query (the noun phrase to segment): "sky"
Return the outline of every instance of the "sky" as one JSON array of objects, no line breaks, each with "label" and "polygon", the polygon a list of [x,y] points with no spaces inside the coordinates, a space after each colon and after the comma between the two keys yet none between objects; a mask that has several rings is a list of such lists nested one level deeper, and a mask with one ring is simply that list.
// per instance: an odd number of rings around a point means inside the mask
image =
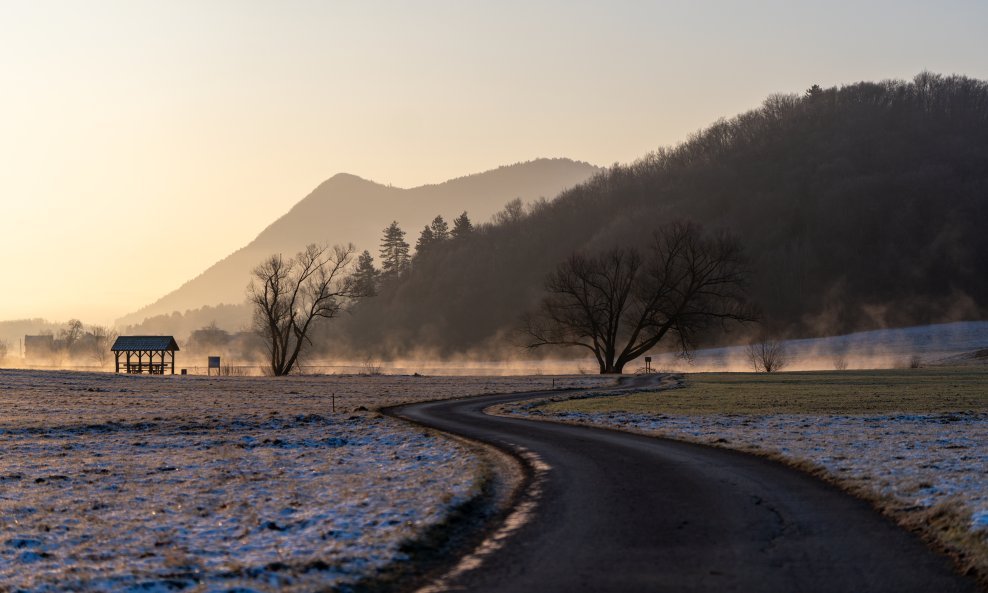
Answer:
[{"label": "sky", "polygon": [[327,178],[342,171],[401,188],[433,183],[540,157],[565,157],[601,165],[630,162],[657,148],[676,144],[715,121],[756,107],[770,94],[890,78],[909,79],[923,70],[988,79],[988,2],[978,0],[909,1],[570,1],[458,0],[445,1],[67,0],[0,0],[0,321],[36,317],[104,324],[150,303],[245,244]]}]

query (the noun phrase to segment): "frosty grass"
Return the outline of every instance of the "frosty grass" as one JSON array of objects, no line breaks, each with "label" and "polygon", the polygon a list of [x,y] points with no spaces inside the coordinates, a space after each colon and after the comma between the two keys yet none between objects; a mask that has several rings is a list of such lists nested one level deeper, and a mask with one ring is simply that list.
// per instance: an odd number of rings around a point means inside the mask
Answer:
[{"label": "frosty grass", "polygon": [[288,379],[118,376],[110,374],[0,370],[0,591],[307,591],[342,585],[370,576],[389,563],[403,559],[401,544],[442,520],[451,508],[469,499],[477,492],[479,460],[474,452],[460,444],[363,409],[408,401],[547,387],[550,378],[308,377]]},{"label": "frosty grass", "polygon": [[971,515],[970,528],[988,537],[988,413],[959,413],[857,416],[776,414],[768,415],[678,415],[607,412],[590,413],[557,411],[547,412],[536,409],[529,412],[546,418],[632,430],[673,438],[757,452],[773,452],[795,461],[807,461],[823,469],[843,483],[861,485],[883,496],[892,498],[907,506],[928,508],[950,502],[959,502]]}]

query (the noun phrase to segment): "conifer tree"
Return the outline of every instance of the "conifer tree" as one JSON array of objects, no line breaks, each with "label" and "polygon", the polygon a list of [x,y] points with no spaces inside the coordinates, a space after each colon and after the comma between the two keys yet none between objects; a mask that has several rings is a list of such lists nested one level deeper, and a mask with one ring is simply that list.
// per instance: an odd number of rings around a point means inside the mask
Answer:
[{"label": "conifer tree", "polygon": [[382,240],[380,253],[381,261],[381,276],[385,278],[395,277],[406,271],[409,266],[409,245],[404,239],[406,234],[398,225],[397,221],[393,221],[384,231],[384,236]]},{"label": "conifer tree", "polygon": [[432,233],[434,243],[440,243],[449,239],[450,237],[450,233],[448,225],[441,215],[437,215],[432,222],[430,226]]},{"label": "conifer tree", "polygon": [[426,225],[421,232],[416,244],[416,252],[419,254],[426,250],[435,243],[435,236],[430,226]]},{"label": "conifer tree", "polygon": [[377,283],[380,272],[374,267],[373,258],[368,250],[364,250],[358,257],[356,269],[353,274],[354,282],[354,291],[357,296],[377,296]]},{"label": "conifer tree", "polygon": [[473,226],[468,216],[466,210],[454,220],[454,225],[451,234],[452,238],[459,239],[469,235],[474,231]]},{"label": "conifer tree", "polygon": [[435,245],[446,241],[450,239],[450,233],[448,225],[441,215],[437,215],[430,224],[424,227],[416,244],[416,253],[423,253]]}]

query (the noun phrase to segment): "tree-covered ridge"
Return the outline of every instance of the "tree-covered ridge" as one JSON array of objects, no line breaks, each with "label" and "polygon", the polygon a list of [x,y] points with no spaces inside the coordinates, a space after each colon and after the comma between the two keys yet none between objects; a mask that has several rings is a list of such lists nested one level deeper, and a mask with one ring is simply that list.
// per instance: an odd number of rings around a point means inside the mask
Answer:
[{"label": "tree-covered ridge", "polygon": [[[142,324],[146,319],[223,303],[240,305],[244,298],[243,290],[250,280],[250,272],[259,262],[273,253],[292,255],[310,243],[340,244],[353,243],[361,250],[368,250],[376,256],[381,228],[393,219],[399,221],[404,229],[414,232],[439,212],[449,217],[468,209],[475,220],[486,220],[507,200],[520,196],[528,202],[543,196],[553,197],[564,189],[586,180],[599,170],[596,166],[567,159],[548,159],[540,158],[450,180],[442,183],[404,189],[373,182],[350,174],[338,174],[327,180],[260,232],[254,240],[213,265],[158,301],[120,319],[117,323],[124,326]],[[226,329],[239,327],[237,322]]]},{"label": "tree-covered ridge", "polygon": [[404,351],[427,349],[449,354],[508,342],[521,314],[539,302],[546,274],[573,252],[644,245],[656,228],[672,220],[693,220],[711,229],[732,229],[753,261],[752,296],[761,306],[767,325],[791,335],[823,335],[868,328],[985,316],[988,293],[988,83],[964,77],[923,73],[911,81],[868,82],[824,89],[815,86],[802,95],[771,95],[758,109],[715,123],[675,148],[660,149],[628,165],[615,166],[553,199],[521,210],[520,204],[509,205],[493,224],[478,225],[472,234],[447,242],[442,249],[416,255],[409,273],[361,305],[344,325],[348,344],[368,350]]}]

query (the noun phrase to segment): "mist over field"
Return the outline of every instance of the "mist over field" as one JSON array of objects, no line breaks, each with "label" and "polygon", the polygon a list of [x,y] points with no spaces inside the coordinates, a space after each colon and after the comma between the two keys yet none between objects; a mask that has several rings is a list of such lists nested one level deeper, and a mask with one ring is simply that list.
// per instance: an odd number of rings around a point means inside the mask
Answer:
[{"label": "mist over field", "polygon": [[[703,336],[703,347],[741,344],[766,333],[780,339],[817,338],[873,330],[982,319],[988,314],[988,232],[988,154],[978,148],[988,144],[988,83],[975,79],[922,72],[911,81],[866,82],[769,96],[759,108],[709,126],[678,146],[658,149],[629,164],[603,170],[565,159],[540,159],[413,190],[400,190],[344,174],[332,177],[242,249],[152,305],[121,319],[116,329],[127,334],[175,334],[194,360],[218,353],[232,364],[263,365],[264,345],[253,333],[252,311],[244,302],[252,268],[273,252],[288,257],[309,242],[345,242],[359,236],[358,252],[366,248],[373,295],[348,302],[345,315],[315,326],[302,365],[342,369],[435,367],[548,369],[581,368],[582,353],[564,350],[524,352],[519,320],[541,300],[546,276],[570,254],[646,245],[653,231],[670,220],[686,220],[735,234],[747,258],[750,303],[759,310],[758,324],[734,324]],[[382,274],[384,229],[396,222],[412,257],[399,274]],[[60,323],[37,321],[0,324],[0,335],[12,355],[23,334],[63,331]],[[432,241],[432,228],[452,228],[459,217],[473,216],[469,230]],[[348,200],[362,205],[358,214],[340,219],[332,215]],[[857,366],[901,364],[874,356],[862,358]],[[805,354],[802,365],[822,367],[826,357],[811,364]]]},{"label": "mist over field", "polygon": [[988,591],[988,2],[703,2],[275,2],[152,2],[49,0],[3,4],[0,42],[0,593],[236,593],[500,591]]}]

